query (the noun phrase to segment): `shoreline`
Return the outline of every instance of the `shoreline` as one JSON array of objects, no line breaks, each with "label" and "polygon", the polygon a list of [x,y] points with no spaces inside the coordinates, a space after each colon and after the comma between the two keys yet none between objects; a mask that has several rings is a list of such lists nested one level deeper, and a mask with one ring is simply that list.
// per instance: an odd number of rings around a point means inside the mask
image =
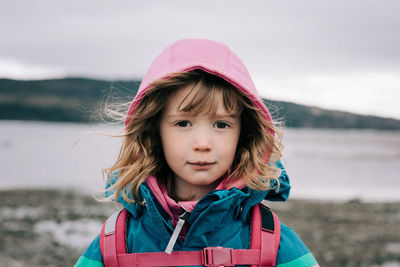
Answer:
[{"label": "shoreline", "polygon": [[[354,202],[366,204],[372,204],[376,203],[389,204],[391,203],[396,204],[400,204],[400,197],[391,195],[387,198],[379,197],[371,198],[360,196],[352,196],[354,197],[343,196],[335,198],[334,197],[330,197],[308,196],[304,197],[303,194],[296,194],[291,191],[288,201],[303,201],[307,202],[330,203],[345,204]],[[33,192],[45,191],[48,192],[52,191],[65,192],[72,192],[79,195],[84,196],[94,197],[101,198],[104,194],[104,189],[98,188],[89,190],[76,188],[72,186],[38,187],[30,187],[32,186],[23,187],[19,185],[16,185],[12,187],[0,187],[0,194],[4,192],[17,192],[21,191],[28,192],[32,191]],[[267,203],[274,203],[274,201],[271,201]]]},{"label": "shoreline", "polygon": [[[92,196],[83,193],[70,190],[27,190],[20,189],[16,190],[0,190],[0,233],[2,237],[0,241],[0,262],[6,266],[71,266],[99,232],[101,225],[112,212],[119,207],[115,204],[96,201]],[[266,202],[269,207],[277,214],[282,222],[294,229],[304,242],[311,250],[321,266],[400,266],[400,202],[364,202],[357,199],[341,202],[336,201],[301,199],[290,199],[286,202]]]}]

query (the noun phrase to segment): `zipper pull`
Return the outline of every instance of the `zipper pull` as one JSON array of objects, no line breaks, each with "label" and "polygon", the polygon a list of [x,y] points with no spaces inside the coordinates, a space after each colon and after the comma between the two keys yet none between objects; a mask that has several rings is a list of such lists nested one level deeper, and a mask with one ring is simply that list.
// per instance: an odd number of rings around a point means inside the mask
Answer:
[{"label": "zipper pull", "polygon": [[179,219],[174,230],[167,246],[164,253],[171,254],[174,246],[180,233],[185,222],[188,218],[190,216],[190,212],[185,211],[180,217],[179,215]]}]

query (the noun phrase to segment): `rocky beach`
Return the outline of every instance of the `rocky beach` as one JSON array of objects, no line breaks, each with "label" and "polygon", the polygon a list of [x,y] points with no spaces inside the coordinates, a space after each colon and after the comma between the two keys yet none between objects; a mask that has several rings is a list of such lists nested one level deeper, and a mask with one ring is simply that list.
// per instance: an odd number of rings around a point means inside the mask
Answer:
[{"label": "rocky beach", "polygon": [[[94,197],[71,191],[43,190],[7,190],[0,193],[0,266],[72,266],[91,241],[98,233],[103,222],[117,208],[116,204],[96,201]],[[283,203],[267,203],[279,216],[282,222],[293,228],[312,251],[319,262],[321,266],[380,266],[391,267],[400,266],[400,203],[365,203],[356,199],[351,201],[343,202],[332,202],[312,200],[300,200],[296,199]]]}]

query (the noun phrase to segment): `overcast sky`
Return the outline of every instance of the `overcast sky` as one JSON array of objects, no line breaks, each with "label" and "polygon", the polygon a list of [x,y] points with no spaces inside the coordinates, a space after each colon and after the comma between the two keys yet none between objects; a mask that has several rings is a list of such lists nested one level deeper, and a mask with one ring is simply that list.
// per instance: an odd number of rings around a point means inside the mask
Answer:
[{"label": "overcast sky", "polygon": [[0,77],[20,79],[35,79],[70,76],[84,76],[109,79],[132,79],[141,77],[157,54],[167,45],[181,38],[207,38],[225,43],[235,51],[247,66],[261,95],[268,98],[380,116],[400,118],[400,1],[374,0],[315,0],[299,1],[256,0],[242,1],[226,0],[178,1],[110,0],[76,1],[34,0],[30,1],[14,0],[1,0],[0,8]]}]

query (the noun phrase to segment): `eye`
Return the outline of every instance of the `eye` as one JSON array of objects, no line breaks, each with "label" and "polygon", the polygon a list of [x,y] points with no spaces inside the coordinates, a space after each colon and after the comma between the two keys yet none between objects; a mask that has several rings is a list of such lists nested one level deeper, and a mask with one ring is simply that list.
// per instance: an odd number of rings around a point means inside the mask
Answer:
[{"label": "eye", "polygon": [[216,122],[214,125],[214,127],[223,129],[224,128],[228,128],[229,126],[230,125],[224,122]]},{"label": "eye", "polygon": [[181,127],[186,127],[190,126],[190,122],[188,121],[180,121],[178,122],[174,125]]}]

